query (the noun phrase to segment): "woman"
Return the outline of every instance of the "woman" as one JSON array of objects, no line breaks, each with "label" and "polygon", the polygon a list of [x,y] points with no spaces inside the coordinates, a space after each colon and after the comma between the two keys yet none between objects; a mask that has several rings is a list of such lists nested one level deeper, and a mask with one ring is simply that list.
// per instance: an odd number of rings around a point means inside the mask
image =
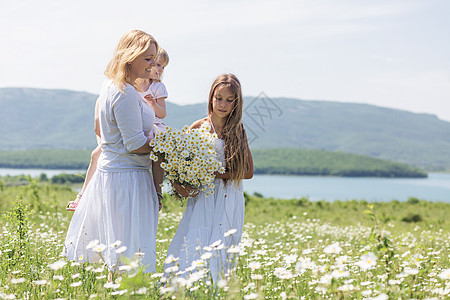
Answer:
[{"label": "woman", "polygon": [[156,234],[158,218],[158,201],[156,188],[149,171],[151,164],[148,154],[151,150],[149,143],[155,117],[153,109],[140,97],[134,86],[137,79],[149,79],[155,56],[158,50],[158,44],[152,36],[142,31],[133,30],[124,35],[120,40],[112,58],[105,71],[107,78],[102,87],[98,102],[102,152],[98,161],[97,170],[86,189],[70,223],[64,247],[64,254],[69,260],[95,262],[101,257],[112,271],[120,262],[122,256],[131,259],[138,253],[143,256],[142,261],[145,272],[154,272],[156,261]]}]

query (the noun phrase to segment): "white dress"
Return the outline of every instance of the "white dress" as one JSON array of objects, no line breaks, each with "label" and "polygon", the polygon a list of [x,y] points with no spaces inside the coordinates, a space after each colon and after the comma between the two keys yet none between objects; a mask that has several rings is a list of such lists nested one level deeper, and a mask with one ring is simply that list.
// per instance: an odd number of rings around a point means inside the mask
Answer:
[{"label": "white dress", "polygon": [[[209,260],[209,267],[213,280],[216,281],[226,275],[236,266],[238,254],[226,252],[231,246],[236,246],[240,243],[243,229],[245,208],[245,204],[242,181],[239,185],[236,181],[230,180],[225,184],[223,179],[214,179],[214,193],[208,196],[202,191],[195,197],[188,198],[185,211],[167,253],[168,258],[171,256],[178,259],[176,262],[172,263],[166,261],[165,270],[175,264],[179,265],[180,274],[185,277],[189,272],[182,273],[191,266],[192,262],[199,259],[205,252],[211,252],[212,256]],[[218,159],[224,164],[224,144],[223,140],[217,139],[215,142],[215,149],[218,153]],[[233,229],[237,230],[233,234],[225,236],[224,234]],[[203,248],[210,245],[217,246],[212,249]]]},{"label": "white dress", "polygon": [[[130,85],[125,86],[123,95],[110,80],[106,80],[100,93],[99,106],[102,152],[98,162],[97,169],[86,189],[72,218],[66,237],[63,253],[68,259],[83,262],[98,262],[100,256],[110,269],[121,263],[123,256],[130,259],[134,258],[137,252],[141,257],[145,272],[154,272],[156,264],[156,234],[159,210],[156,190],[149,170],[151,163],[148,154],[134,154],[129,152],[144,145],[147,141],[146,135],[150,134],[153,129],[154,115],[153,109],[141,99],[134,88]],[[98,240],[98,245],[89,249],[85,248],[94,240]],[[126,250],[121,253],[116,253],[116,249],[126,245]],[[112,245],[117,241],[121,241],[121,246]]]}]

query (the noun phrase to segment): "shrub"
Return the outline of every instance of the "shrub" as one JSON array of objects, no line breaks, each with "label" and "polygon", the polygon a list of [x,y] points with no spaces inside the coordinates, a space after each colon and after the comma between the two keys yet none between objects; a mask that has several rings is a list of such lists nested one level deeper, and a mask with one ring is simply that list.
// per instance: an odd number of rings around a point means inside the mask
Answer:
[{"label": "shrub", "polygon": [[410,223],[414,223],[421,222],[423,220],[420,214],[413,214],[411,213],[409,214],[403,218],[402,219],[403,222]]}]

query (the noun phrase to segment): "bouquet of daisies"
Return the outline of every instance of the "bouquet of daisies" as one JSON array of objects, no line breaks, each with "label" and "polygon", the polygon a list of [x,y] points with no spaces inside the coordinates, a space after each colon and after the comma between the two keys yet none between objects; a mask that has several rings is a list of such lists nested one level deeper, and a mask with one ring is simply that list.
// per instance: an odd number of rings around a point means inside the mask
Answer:
[{"label": "bouquet of daisies", "polygon": [[149,157],[154,161],[162,160],[161,166],[165,171],[172,188],[171,194],[180,197],[182,196],[175,190],[174,183],[177,183],[190,191],[188,195],[192,195],[198,191],[205,191],[209,188],[207,196],[213,192],[215,175],[213,174],[217,171],[224,174],[225,170],[220,161],[216,159],[217,155],[212,142],[217,138],[217,134],[210,134],[210,126],[206,121],[197,129],[189,129],[186,125],[180,130],[167,126],[165,132],[158,131],[150,143],[153,149]]}]

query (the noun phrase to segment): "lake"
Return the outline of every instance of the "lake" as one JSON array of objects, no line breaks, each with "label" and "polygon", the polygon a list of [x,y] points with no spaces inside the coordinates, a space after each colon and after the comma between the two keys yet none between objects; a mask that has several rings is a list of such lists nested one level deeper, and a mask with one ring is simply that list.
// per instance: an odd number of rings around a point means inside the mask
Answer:
[{"label": "lake", "polygon": [[244,182],[244,189],[249,193],[259,192],[265,197],[288,198],[295,198],[306,197],[313,201],[320,200],[325,200],[329,201],[340,200],[364,199],[371,202],[396,200],[405,201],[410,197],[414,197],[431,201],[450,202],[450,173],[429,173],[428,178],[373,178],[361,177],[357,178],[351,177],[329,177],[307,176],[281,176],[257,175],[252,179]]},{"label": "lake", "polygon": [[[395,199],[399,201],[405,201],[410,197],[414,197],[431,201],[450,202],[450,173],[429,173],[428,178],[371,178],[362,177],[358,178],[338,177],[300,176],[256,175],[250,180],[244,180],[244,188],[249,195],[257,192],[266,197],[283,198],[288,199],[306,197],[312,201],[323,200],[329,201],[340,200],[364,199],[369,202],[388,201]],[[84,174],[85,170],[58,170],[36,169],[8,169],[0,168],[0,176],[28,174],[34,177],[44,173],[49,177],[62,173],[74,174],[79,173]]]}]

